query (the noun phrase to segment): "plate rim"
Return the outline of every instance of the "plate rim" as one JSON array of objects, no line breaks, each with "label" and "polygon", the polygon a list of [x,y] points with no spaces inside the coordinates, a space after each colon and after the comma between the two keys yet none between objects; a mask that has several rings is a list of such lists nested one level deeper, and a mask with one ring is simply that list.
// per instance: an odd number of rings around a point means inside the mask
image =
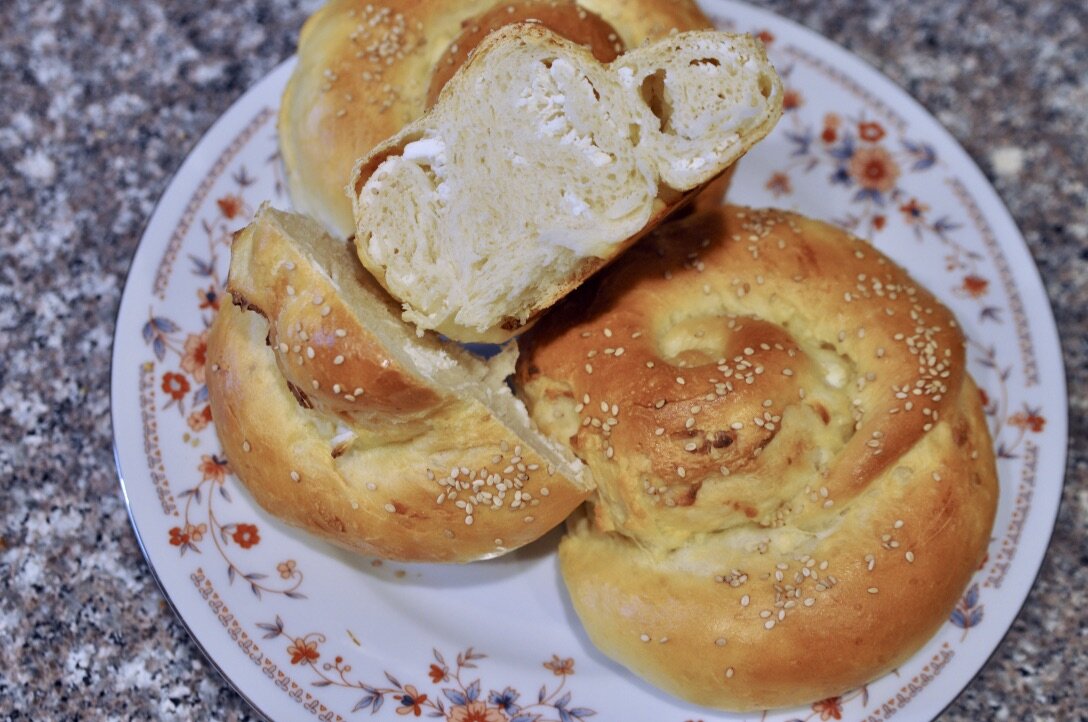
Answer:
[{"label": "plate rim", "polygon": [[[1065,444],[1060,444],[1060,464],[1054,463],[1060,475],[1055,490],[1055,503],[1044,507],[1050,528],[1046,541],[1032,557],[1034,575],[998,640],[969,676],[956,683],[958,690],[931,718],[936,719],[954,704],[975,681],[1005,643],[1047,565],[1063,501],[1063,492],[1068,474],[1070,438],[1068,428],[1069,410],[1067,367],[1063,346],[1052,304],[1040,271],[1025,237],[1001,196],[973,158],[940,120],[900,85],[862,57],[801,23],[772,11],[737,0],[698,0],[705,10],[728,10],[731,6],[786,25],[809,40],[814,40],[880,80],[897,94],[896,102],[908,105],[912,111],[935,125],[955,155],[956,167],[965,171],[972,190],[987,197],[987,217],[996,209],[1000,221],[1015,232],[1017,242],[999,244],[1003,253],[1013,246],[1031,263],[1020,265],[1018,272],[1028,274],[1030,283],[1016,286],[1021,293],[1029,289],[1036,304],[1024,304],[1034,310],[1033,327],[1037,327],[1039,307],[1045,308],[1048,320],[1037,343],[1041,349],[1043,340],[1053,343],[1044,353],[1058,352],[1051,364],[1060,372],[1053,375],[1050,383],[1056,383],[1064,394],[1060,419],[1048,419],[1048,423],[1058,427],[1052,434],[1063,437]],[[264,710],[215,659],[180,611],[154,564],[139,527],[122,465],[116,415],[118,411],[114,391],[121,315],[127,298],[134,291],[132,273],[142,255],[152,251],[144,242],[151,225],[165,209],[165,204],[176,182],[199,166],[199,150],[222,132],[234,110],[249,104],[270,79],[293,68],[297,62],[297,54],[292,54],[275,65],[228,105],[186,151],[183,160],[165,182],[162,190],[140,229],[137,242],[122,277],[122,287],[113,316],[114,328],[111,336],[108,392],[110,401],[109,412],[113,460],[128,518],[144,561],[160,593],[198,650],[229,686],[261,717],[268,720],[276,719]],[[1048,357],[1041,354],[1039,365],[1046,366]]]}]

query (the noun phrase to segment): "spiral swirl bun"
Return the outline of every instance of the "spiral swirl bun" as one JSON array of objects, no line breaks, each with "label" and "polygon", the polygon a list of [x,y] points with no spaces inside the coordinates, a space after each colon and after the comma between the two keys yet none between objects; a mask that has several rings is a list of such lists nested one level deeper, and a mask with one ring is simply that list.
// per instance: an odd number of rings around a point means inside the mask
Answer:
[{"label": "spiral swirl bun", "polygon": [[696,703],[734,710],[788,706],[840,693],[894,667],[921,646],[943,622],[986,550],[997,498],[996,471],[977,390],[964,368],[964,337],[951,313],[883,253],[831,226],[784,212],[728,207],[663,227],[619,261],[606,277],[576,294],[523,338],[518,380],[534,419],[550,436],[567,441],[591,469],[598,488],[588,516],[573,521],[560,549],[562,573],[584,626],[600,649],[656,684]]}]

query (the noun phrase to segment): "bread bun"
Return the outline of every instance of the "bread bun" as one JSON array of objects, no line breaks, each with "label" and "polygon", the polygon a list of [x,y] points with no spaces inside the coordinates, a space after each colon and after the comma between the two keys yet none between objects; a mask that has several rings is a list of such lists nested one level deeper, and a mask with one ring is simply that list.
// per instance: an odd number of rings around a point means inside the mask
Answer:
[{"label": "bread bun", "polygon": [[331,0],[309,18],[300,33],[297,64],[283,95],[278,124],[281,153],[286,169],[287,183],[294,207],[317,218],[338,236],[346,237],[354,232],[351,205],[343,190],[356,160],[426,111],[429,91],[442,84],[431,81],[434,75],[448,77],[482,37],[474,28],[492,28],[505,21],[514,22],[534,18],[578,43],[590,42],[596,52],[634,47],[673,32],[713,27],[692,0],[587,0],[579,6],[568,0],[397,0]]},{"label": "bread bun", "polygon": [[561,571],[578,614],[598,648],[658,686],[695,703],[735,711],[791,706],[843,693],[897,666],[927,641],[946,619],[986,551],[998,493],[994,458],[978,391],[965,370],[964,338],[950,311],[878,250],[830,225],[784,212],[729,207],[663,226],[599,277],[566,300],[520,340],[517,383],[539,427],[568,444],[588,465],[598,486],[587,515],[573,521],[560,547]]},{"label": "bread bun", "polygon": [[459,341],[504,342],[626,248],[685,200],[686,195],[718,176],[772,129],[781,113],[782,87],[761,43],[750,36],[704,31],[681,33],[635,48],[604,67],[588,50],[563,39],[537,23],[504,26],[487,37],[442,92],[435,107],[359,160],[352,177],[357,248],[364,265],[405,308],[404,319]]},{"label": "bread bun", "polygon": [[397,318],[398,309],[359,265],[348,242],[331,239],[313,220],[264,207],[234,241],[227,287],[236,305],[223,305],[210,331],[208,345],[208,386],[215,427],[232,470],[264,508],[277,517],[353,551],[395,560],[458,562],[494,556],[534,540],[567,517],[586,495],[579,463],[556,444],[538,434],[504,382],[513,365],[509,353],[488,365],[461,349],[417,334]]}]

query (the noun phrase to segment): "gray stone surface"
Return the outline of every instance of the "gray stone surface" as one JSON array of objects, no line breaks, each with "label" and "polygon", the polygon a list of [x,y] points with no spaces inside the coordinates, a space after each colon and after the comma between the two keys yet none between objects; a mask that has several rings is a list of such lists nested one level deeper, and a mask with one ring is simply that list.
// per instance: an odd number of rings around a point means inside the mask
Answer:
[{"label": "gray stone surface", "polygon": [[[203,658],[164,603],[134,540],[115,476],[108,413],[108,369],[114,318],[127,265],[153,205],[198,137],[243,91],[291,53],[300,23],[316,3],[241,0],[200,2],[5,0],[0,12],[0,398],[0,718],[252,719],[255,715]],[[1088,443],[1088,187],[1088,7],[1079,2],[919,1],[771,0],[765,5],[814,29],[862,56],[915,96],[947,126],[989,176],[1024,233],[1055,307],[1069,376],[1071,423],[1070,459],[1059,524],[1038,583],[1005,642],[981,673],[943,716],[948,720],[1088,720]]]}]

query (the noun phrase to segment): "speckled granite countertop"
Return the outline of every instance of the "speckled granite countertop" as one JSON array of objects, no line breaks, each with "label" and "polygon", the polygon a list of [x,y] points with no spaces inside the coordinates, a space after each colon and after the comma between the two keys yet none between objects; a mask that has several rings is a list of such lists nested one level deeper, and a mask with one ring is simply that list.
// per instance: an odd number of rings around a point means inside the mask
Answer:
[{"label": "speckled granite countertop", "polygon": [[[202,132],[246,89],[292,52],[298,28],[315,3],[238,0],[199,3],[10,0],[0,3],[0,67],[4,99],[0,106],[0,381],[0,480],[0,718],[249,719],[256,716],[202,657],[159,594],[129,525],[111,457],[108,386],[111,335],[125,271],[152,206]],[[912,93],[951,130],[993,182],[1026,236],[1055,308],[1069,376],[1072,441],[1061,516],[1041,577],[1010,634],[978,677],[945,714],[945,720],[1088,720],[1088,430],[1088,189],[1084,170],[1088,165],[1088,7],[1080,2],[1001,2],[774,0],[764,4],[851,49]]]}]

